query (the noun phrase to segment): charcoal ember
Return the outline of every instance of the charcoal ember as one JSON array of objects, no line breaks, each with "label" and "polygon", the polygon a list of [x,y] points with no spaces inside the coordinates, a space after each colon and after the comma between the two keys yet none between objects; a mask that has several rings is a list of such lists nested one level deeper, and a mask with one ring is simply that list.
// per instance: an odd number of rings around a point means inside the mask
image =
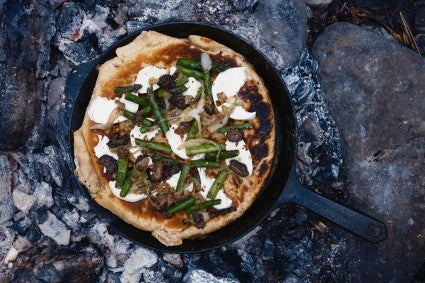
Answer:
[{"label": "charcoal ember", "polygon": [[234,6],[237,11],[243,11],[247,10],[254,11],[259,2],[258,0],[232,0]]},{"label": "charcoal ember", "polygon": [[[425,61],[418,54],[375,32],[346,23],[339,23],[331,26],[318,38],[313,47],[313,52],[319,63],[319,76],[324,87],[323,97],[331,114],[337,122],[344,148],[343,156],[346,181],[345,190],[349,192],[353,208],[367,213],[373,217],[385,222],[388,231],[386,240],[379,245],[363,244],[357,252],[363,260],[351,262],[362,272],[358,280],[382,280],[409,281],[422,265],[424,258],[421,250],[425,250],[424,231],[425,224],[424,189],[425,178],[423,171],[425,160],[425,110],[425,84],[424,75]],[[403,245],[399,246],[399,239],[403,239]],[[370,253],[372,246],[376,253]],[[404,247],[415,247],[410,250]],[[339,69],[337,65],[345,67]],[[385,265],[380,264],[385,260]]]},{"label": "charcoal ember", "polygon": [[49,237],[54,240],[57,244],[62,245],[68,245],[70,241],[70,231],[63,222],[58,219],[54,214],[49,211],[45,214],[42,219],[38,219],[41,221],[37,224],[40,230],[45,236]]},{"label": "charcoal ember", "polygon": [[[2,101],[0,108],[0,117],[2,121],[0,125],[0,150],[11,150],[23,147],[30,136],[34,127],[40,122],[42,114],[42,106],[41,101],[47,97],[46,80],[39,80],[47,77],[49,65],[50,43],[53,33],[53,27],[51,23],[53,19],[52,12],[48,6],[37,1],[29,1],[28,6],[32,7],[31,13],[25,13],[26,5],[16,2],[8,2],[4,4],[2,16],[0,16],[0,25],[4,31],[1,41],[8,42],[8,44],[1,44],[2,53],[7,55],[0,66],[0,94]],[[44,137],[39,135],[38,137],[41,141]],[[38,39],[33,41],[34,37]]]},{"label": "charcoal ember", "polygon": [[0,154],[0,183],[2,184],[2,188],[0,191],[0,225],[4,226],[5,223],[12,219],[15,213],[14,203],[13,201],[12,194],[11,190],[13,185],[15,173],[14,175],[13,171],[17,169],[17,165],[15,161],[5,154]]},{"label": "charcoal ember", "polygon": [[[151,251],[147,249],[143,248],[138,248],[132,253],[124,265],[124,270],[120,278],[121,282],[139,282],[142,275],[143,275],[142,271],[153,266],[157,263],[158,259],[157,255]],[[145,281],[151,281],[150,279]]]},{"label": "charcoal ember", "polygon": [[33,281],[34,280],[45,282],[91,282],[98,278],[104,265],[102,255],[94,248],[90,246],[82,247],[71,250],[67,250],[66,253],[56,251],[52,248],[35,245],[21,255],[28,260],[25,261],[16,261],[12,281],[19,282]]}]

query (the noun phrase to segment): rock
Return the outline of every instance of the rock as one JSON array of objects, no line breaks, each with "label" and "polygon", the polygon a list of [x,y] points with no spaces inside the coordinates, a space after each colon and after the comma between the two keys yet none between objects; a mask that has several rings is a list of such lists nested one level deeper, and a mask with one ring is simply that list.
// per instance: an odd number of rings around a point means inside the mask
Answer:
[{"label": "rock", "polygon": [[139,248],[133,252],[124,265],[124,271],[120,278],[121,282],[139,282],[142,275],[142,271],[143,269],[151,267],[156,264],[157,260],[157,256],[152,252],[144,248]]},{"label": "rock", "polygon": [[36,198],[32,195],[27,194],[18,189],[14,189],[12,193],[14,204],[17,208],[23,212],[23,213],[28,214],[29,210],[33,207],[36,202]]},{"label": "rock", "polygon": [[371,31],[346,23],[337,23],[328,28],[315,42],[313,52],[319,63],[319,76],[326,91],[323,96],[340,131],[344,152],[343,157],[347,180],[346,185],[354,209],[365,212],[386,224],[388,235],[386,240],[376,245],[359,240],[358,253],[361,257],[360,261],[352,262],[361,273],[358,281],[409,281],[422,265],[425,246],[425,177],[424,173],[425,159],[425,61],[416,53]]},{"label": "rock", "polygon": [[99,275],[103,267],[102,255],[94,248],[90,246],[77,247],[60,252],[50,247],[33,245],[30,249],[20,255],[26,259],[22,261],[17,260],[13,275],[12,282],[94,282],[99,279]]},{"label": "rock", "polygon": [[53,214],[49,211],[47,211],[47,219],[42,223],[38,223],[38,226],[43,234],[53,239],[57,244],[62,245],[68,245],[70,241],[70,231],[63,222],[62,222]]},{"label": "rock", "polygon": [[[182,1],[178,0],[165,1],[161,3],[144,3],[134,0],[130,0],[131,5],[128,5],[129,20],[126,25],[129,32],[146,27],[148,24],[172,20],[180,20],[211,23],[224,28],[238,34],[266,54],[275,66],[280,69],[293,66],[297,61],[302,51],[306,47],[307,29],[307,10],[303,1],[292,0],[288,1],[258,1],[258,4],[250,0],[241,1],[225,2],[218,0],[210,0],[202,2],[191,0]],[[240,12],[248,7],[253,7],[249,12]],[[175,9],[176,5],[181,8]]]},{"label": "rock", "polygon": [[36,187],[33,196],[34,196],[36,200],[37,208],[45,207],[46,208],[50,208],[54,203],[54,201],[52,195],[52,187],[48,184],[44,182],[43,182],[38,186]]},{"label": "rock", "polygon": [[[20,2],[8,2],[3,5],[3,12],[0,16],[0,26],[3,31],[4,42],[9,44],[3,44],[0,38],[0,54],[7,54],[0,66],[0,96],[2,101],[0,108],[0,150],[11,150],[23,147],[31,134],[34,127],[40,122],[42,114],[40,100],[46,95],[46,80],[41,80],[47,77],[49,65],[50,43],[53,28],[51,24],[52,16],[51,10],[43,2],[35,1],[30,1],[24,4]],[[31,12],[27,13],[26,8],[31,6]],[[37,138],[44,139],[42,135]]]},{"label": "rock", "polygon": [[193,270],[193,269],[188,271],[185,276],[184,275],[183,281],[189,283],[237,283],[238,281],[231,279],[223,278],[219,278],[210,273],[207,272],[203,270]]},{"label": "rock", "polygon": [[16,169],[16,163],[9,159],[7,155],[0,154],[0,183],[2,187],[0,191],[0,225],[3,226],[3,224],[13,218],[14,213],[15,209],[14,208],[11,190],[12,186],[13,177],[12,170]]},{"label": "rock", "polygon": [[306,4],[312,7],[317,8],[321,8],[330,4],[331,2],[332,4],[332,0],[305,0]]}]

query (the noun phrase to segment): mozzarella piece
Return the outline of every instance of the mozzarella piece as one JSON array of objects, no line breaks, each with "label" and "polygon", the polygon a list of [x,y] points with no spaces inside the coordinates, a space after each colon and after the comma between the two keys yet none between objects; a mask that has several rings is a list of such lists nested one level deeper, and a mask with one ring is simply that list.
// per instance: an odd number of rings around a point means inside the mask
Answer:
[{"label": "mozzarella piece", "polygon": [[99,158],[104,155],[108,155],[113,157],[114,159],[118,160],[118,158],[117,154],[111,152],[108,145],[106,144],[109,142],[109,138],[106,136],[98,135],[98,140],[99,138],[98,144],[93,148],[96,156]]},{"label": "mozzarella piece", "polygon": [[134,146],[136,145],[135,140],[135,139],[150,140],[156,136],[159,133],[160,129],[158,128],[154,129],[154,130],[143,133],[140,132],[140,127],[138,126],[136,126],[131,130],[130,135],[131,145]]},{"label": "mozzarella piece", "polygon": [[202,85],[199,81],[192,77],[190,77],[189,76],[188,81],[185,85],[185,87],[188,89],[182,93],[183,95],[188,96],[192,96],[194,99]]},{"label": "mozzarella piece", "polygon": [[256,116],[256,112],[250,112],[246,111],[243,107],[239,106],[236,106],[232,112],[230,116],[230,118],[237,120],[251,120],[255,118]]},{"label": "mozzarella piece", "polygon": [[171,75],[175,75],[173,74],[177,71],[177,67],[175,66],[171,66],[169,69],[169,74]]},{"label": "mozzarella piece", "polygon": [[117,105],[114,100],[111,100],[107,98],[98,96],[93,100],[88,109],[88,113],[90,120],[91,120],[96,123],[105,124],[107,123],[111,114],[117,107]]},{"label": "mozzarella piece", "polygon": [[[186,155],[186,151],[185,148],[179,149],[178,149],[185,141],[187,137],[187,134],[185,134],[182,139],[181,135],[175,133],[176,128],[177,129],[178,125],[176,124],[172,124],[166,134],[166,137],[171,148],[173,152],[181,158],[185,159],[189,159],[190,158]],[[206,155],[204,154],[199,154],[192,157],[191,158],[192,160],[196,160],[201,159]]]},{"label": "mozzarella piece", "polygon": [[234,159],[246,165],[247,169],[248,169],[249,175],[251,175],[253,171],[253,167],[252,158],[251,154],[244,141],[242,140],[238,142],[234,142],[226,141],[225,146],[226,150],[239,150],[239,155],[235,157],[224,160],[228,166],[230,164],[230,160]]},{"label": "mozzarella piece", "polygon": [[125,95],[122,95],[119,101],[125,104],[125,109],[131,112],[136,112],[138,110],[139,106],[138,104],[131,101],[125,99]]},{"label": "mozzarella piece", "polygon": [[[198,168],[198,172],[200,177],[201,182],[201,186],[200,193],[203,197],[203,198],[208,200],[209,199],[207,196],[208,192],[215,180],[214,178],[211,178],[206,175],[206,169],[204,168]],[[232,203],[232,201],[224,192],[222,188],[218,191],[216,198],[221,200],[221,204],[216,205],[212,206],[217,209],[224,209],[230,207]]]},{"label": "mozzarella piece", "polygon": [[[143,88],[139,89],[139,93],[146,93],[150,85],[149,81],[153,78],[158,79],[169,72],[165,69],[159,68],[155,66],[149,65],[140,70],[137,75],[135,82],[135,84],[141,84]],[[159,88],[159,84],[153,84],[153,90],[155,90]]]},{"label": "mozzarella piece", "polygon": [[179,178],[180,178],[181,172],[179,172],[173,175],[168,179],[166,181],[167,184],[175,190],[176,189]]},{"label": "mozzarella piece", "polygon": [[166,137],[171,148],[173,152],[183,159],[187,159],[189,158],[186,154],[186,152],[184,148],[182,149],[178,149],[178,147],[182,144],[183,144],[187,137],[187,134],[184,135],[183,138],[178,134],[175,133],[175,129],[176,130],[178,126],[176,124],[172,124],[170,128],[166,133]]},{"label": "mozzarella piece", "polygon": [[113,194],[117,197],[123,200],[130,202],[136,202],[146,198],[148,196],[145,194],[140,194],[128,193],[125,197],[121,197],[120,194],[121,190],[117,188],[116,187],[116,181],[110,181],[109,184],[109,186]]},{"label": "mozzarella piece", "polygon": [[[238,67],[234,68],[230,68],[218,74],[212,85],[212,93],[215,104],[218,99],[218,93],[224,93],[228,97],[236,96],[241,88],[245,83],[247,78],[246,73],[245,67]],[[221,112],[222,110],[222,106],[217,106],[216,104],[217,109]],[[225,106],[231,106],[227,103],[224,103]]]}]

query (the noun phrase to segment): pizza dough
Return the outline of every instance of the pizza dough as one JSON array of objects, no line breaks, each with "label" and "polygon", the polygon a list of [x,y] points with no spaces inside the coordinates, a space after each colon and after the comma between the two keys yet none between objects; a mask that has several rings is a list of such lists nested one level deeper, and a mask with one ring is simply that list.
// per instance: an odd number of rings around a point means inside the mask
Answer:
[{"label": "pizza dough", "polygon": [[[210,186],[218,170],[226,170],[230,173],[220,191],[223,199],[230,201],[230,206],[223,209],[209,208],[200,212],[203,216],[204,228],[196,227],[191,216],[182,211],[171,216],[164,216],[164,210],[153,207],[152,202],[147,198],[129,202],[118,197],[111,188],[111,181],[105,175],[105,170],[94,150],[99,150],[103,137],[98,130],[92,130],[94,124],[87,110],[81,128],[74,132],[74,149],[76,169],[75,174],[79,180],[88,190],[95,201],[130,224],[142,230],[151,231],[153,236],[166,246],[180,245],[184,239],[201,237],[224,226],[242,215],[249,207],[261,191],[270,172],[274,154],[275,141],[274,114],[266,87],[247,59],[225,46],[202,36],[192,35],[185,39],[174,38],[154,31],[144,31],[131,43],[116,50],[116,57],[99,66],[99,73],[88,108],[93,107],[97,98],[102,97],[110,101],[119,100],[114,91],[116,87],[134,85],[137,80],[142,81],[141,69],[161,71],[170,74],[176,71],[176,61],[180,58],[199,60],[203,53],[207,53],[213,62],[218,62],[237,72],[236,68],[242,68],[246,77],[241,88],[237,92],[234,99],[227,98],[227,101],[242,101],[244,105],[238,105],[243,114],[254,113],[254,118],[248,117],[253,128],[243,130],[245,136],[242,141],[226,148],[236,148],[250,155],[252,171],[246,178],[240,176],[228,168],[229,160],[221,162],[222,169],[211,169],[195,168],[201,177],[210,178]],[[170,135],[157,130],[151,139],[157,142],[169,143],[173,149],[172,157],[182,163],[190,160],[181,158]],[[191,111],[184,109],[177,111],[172,107],[161,111],[166,117],[170,132],[182,120],[178,116]],[[197,104],[187,107],[203,121],[223,118],[216,109],[214,116],[209,116]],[[225,134],[207,133],[209,139],[222,144],[230,144]],[[211,72],[213,85],[220,74]],[[202,194],[198,191],[195,197],[198,203]],[[159,82],[151,79],[150,84],[154,85]],[[151,188],[150,194],[155,195],[155,188]],[[192,79],[193,84],[204,84]],[[137,94],[137,90],[134,94],[144,97],[145,93]],[[215,106],[219,109],[219,102],[215,101]],[[232,124],[239,121],[228,119]],[[241,147],[241,142],[247,145]],[[227,81],[233,81],[227,77]]]}]

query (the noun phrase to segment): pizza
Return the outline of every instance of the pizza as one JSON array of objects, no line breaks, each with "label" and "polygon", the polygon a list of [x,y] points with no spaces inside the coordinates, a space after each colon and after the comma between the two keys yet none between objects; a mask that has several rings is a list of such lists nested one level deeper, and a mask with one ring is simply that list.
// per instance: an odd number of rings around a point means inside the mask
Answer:
[{"label": "pizza", "polygon": [[275,148],[275,134],[274,113],[266,86],[247,59],[229,48],[211,39],[193,34],[185,38],[175,38],[153,31],[144,31],[130,43],[116,50],[116,57],[98,67],[98,75],[82,125],[74,134],[75,175],[88,190],[95,201],[128,223],[142,230],[151,231],[152,235],[166,246],[180,245],[184,239],[199,238],[221,228],[241,216],[250,206],[262,190],[271,170]]}]

